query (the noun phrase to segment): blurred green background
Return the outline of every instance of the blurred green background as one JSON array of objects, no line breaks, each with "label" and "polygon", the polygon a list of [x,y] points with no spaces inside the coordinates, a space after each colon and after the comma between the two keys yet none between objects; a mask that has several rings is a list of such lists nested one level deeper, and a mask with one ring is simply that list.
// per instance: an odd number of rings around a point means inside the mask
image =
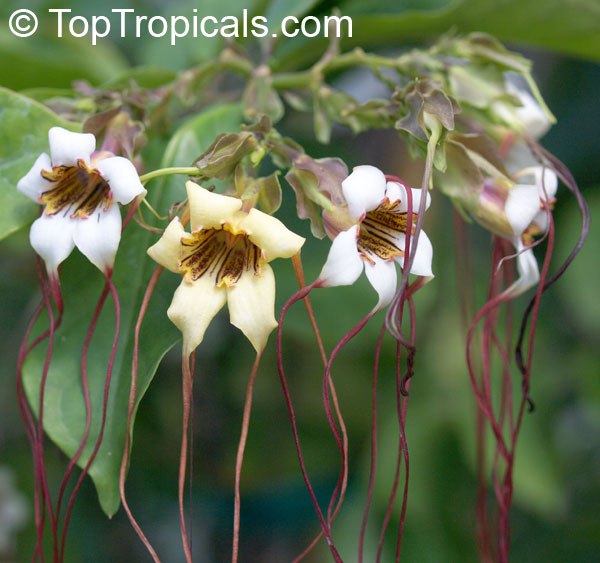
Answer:
[{"label": "blurred green background", "polygon": [[[512,551],[512,561],[592,562],[600,560],[600,301],[598,297],[600,234],[593,225],[585,248],[563,280],[543,297],[531,390],[538,409],[526,418],[517,454]],[[534,76],[558,121],[542,142],[574,172],[594,216],[600,211],[599,129],[600,53],[600,17],[597,3],[554,0],[543,5],[530,1],[443,1],[303,2],[290,5],[284,0],[257,3],[173,2],[167,7],[153,0],[128,2],[139,14],[188,13],[195,7],[208,14],[233,14],[244,6],[258,13],[328,13],[335,4],[343,14],[354,15],[355,38],[344,43],[392,53],[427,42],[449,29],[489,31],[534,60]],[[464,362],[464,334],[457,299],[455,257],[462,252],[472,253],[475,286],[483,290],[489,268],[490,236],[475,226],[467,228],[476,243],[470,249],[459,248],[452,232],[453,212],[448,202],[435,196],[424,226],[433,242],[435,280],[418,297],[417,372],[411,390],[407,428],[411,461],[411,478],[403,560],[411,562],[476,561],[473,508],[476,488],[474,404]],[[251,348],[228,323],[226,313],[215,320],[198,355],[199,375],[195,383],[193,490],[193,549],[198,561],[228,561],[231,538],[233,471],[246,383],[252,360]],[[259,373],[243,476],[241,560],[262,562],[291,561],[317,532],[317,523],[298,470],[288,419],[274,365],[273,337]],[[130,65],[147,64],[177,71],[215,55],[222,46],[218,41],[185,41],[173,48],[158,40],[132,39],[90,47],[86,42],[57,41],[49,32],[30,39],[14,39],[5,28],[6,16],[21,4],[4,0],[0,9],[0,85],[18,90],[42,87],[69,88],[76,78],[98,85],[115,78]],[[176,494],[180,415],[180,356],[177,348],[164,359],[139,411],[128,488],[130,504],[165,562],[181,561]],[[39,296],[32,252],[27,243],[26,230],[0,242],[0,354],[0,467],[13,473],[17,490],[32,507],[32,476],[30,452],[16,402],[14,376],[17,348]],[[350,438],[350,480],[347,500],[333,532],[345,561],[356,560],[356,529],[361,517],[368,474],[370,418],[370,383],[375,342],[383,318],[376,318],[341,354],[333,371]],[[338,457],[322,408],[320,359],[304,311],[298,305],[288,317],[285,344],[289,380],[295,402],[308,469],[323,500],[337,479]],[[121,510],[109,521],[100,510],[93,485],[87,481],[78,500],[69,537],[67,561],[122,562],[150,560]],[[396,133],[382,131],[355,136],[338,127],[330,146],[317,145],[305,117],[290,112],[280,128],[301,142],[312,156],[340,156],[351,166],[368,162],[418,184],[421,164],[409,160]],[[367,540],[367,552],[372,554],[391,481],[397,443],[397,428],[393,400],[393,345],[387,341],[380,376],[380,451],[378,481]],[[364,281],[352,287],[314,292],[314,307],[328,350],[370,308],[375,295]],[[578,235],[580,222],[574,200],[560,190],[555,212],[557,239],[555,265],[568,254]],[[282,42],[274,54],[279,68],[303,68],[324,46],[315,40]],[[31,510],[25,524],[0,553],[0,561],[29,561],[35,532]],[[338,78],[349,92],[362,99],[378,95],[378,84],[365,73],[355,72]],[[303,254],[308,279],[314,279],[322,265],[328,245],[309,239]],[[275,263],[278,285],[278,308],[296,289],[290,263]],[[284,207],[291,228],[309,238],[308,224],[294,219],[291,191],[284,186]],[[75,14],[107,13],[113,5],[74,0],[69,5]],[[64,456],[49,445],[46,456],[51,476],[58,479],[65,464]],[[27,7],[42,14],[51,4],[33,0]],[[326,549],[314,553],[312,561],[328,561]],[[390,541],[384,560],[391,560],[394,545]]]}]

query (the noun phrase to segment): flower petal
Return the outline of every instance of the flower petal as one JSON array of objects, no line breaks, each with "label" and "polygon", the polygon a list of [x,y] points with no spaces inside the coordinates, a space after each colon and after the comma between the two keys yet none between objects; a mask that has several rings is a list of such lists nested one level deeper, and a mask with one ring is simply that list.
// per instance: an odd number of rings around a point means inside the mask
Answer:
[{"label": "flower petal", "polygon": [[551,125],[551,122],[547,115],[534,99],[528,92],[509,82],[507,85],[507,90],[518,98],[522,105],[514,110],[516,115],[522,126],[522,130],[537,140],[547,132]]},{"label": "flower petal", "polygon": [[[413,261],[413,263],[409,273],[414,275],[426,277],[433,277],[432,266],[432,260],[433,250],[431,241],[425,232],[422,229],[419,234],[417,247]],[[400,257],[399,261],[403,266],[404,258]]]},{"label": "flower petal", "polygon": [[520,277],[504,292],[512,297],[517,297],[538,283],[540,277],[539,270],[535,256],[532,249],[524,246],[521,240],[515,239],[513,242],[518,253],[517,258],[517,269]]},{"label": "flower petal", "polygon": [[152,246],[147,251],[148,255],[159,264],[169,270],[175,273],[179,273],[179,269],[181,242],[181,238],[185,235],[185,231],[178,217],[175,217],[169,224],[160,239]]},{"label": "flower petal", "polygon": [[551,215],[551,211],[548,209],[541,209],[536,215],[532,221],[532,224],[536,225],[542,233],[546,233],[549,227],[549,216]]},{"label": "flower petal", "polygon": [[546,201],[555,197],[558,186],[558,179],[556,173],[548,167],[539,166],[534,169],[535,182],[538,187],[539,196],[542,201]]},{"label": "flower petal", "polygon": [[260,275],[255,275],[251,272],[245,272],[235,286],[227,289],[227,298],[231,323],[242,331],[259,354],[265,347],[269,336],[278,323],[274,317],[275,297],[275,278],[272,268],[267,264],[263,264]]},{"label": "flower petal", "polygon": [[386,182],[385,176],[382,171],[373,166],[367,165],[362,165],[354,168],[352,173],[342,182],[342,191],[347,202],[350,214],[356,219],[360,219],[365,213],[374,209],[379,205],[385,196]]},{"label": "flower petal", "polygon": [[226,302],[227,295],[225,290],[216,287],[213,279],[208,276],[202,276],[191,284],[183,280],[175,292],[171,305],[167,312],[169,318],[183,334],[183,346],[185,356],[189,355],[202,341],[206,330],[213,319]]},{"label": "flower petal", "polygon": [[319,276],[320,284],[323,287],[331,287],[348,285],[352,285],[359,277],[363,269],[363,261],[360,256],[357,247],[358,226],[355,225],[346,231],[342,231],[333,241],[325,264]]},{"label": "flower petal", "polygon": [[[408,212],[408,200],[405,186],[396,182],[387,182],[386,195],[391,202],[398,200],[401,202],[396,211],[403,213]],[[422,194],[422,189],[415,188],[411,188],[412,200],[412,209],[413,213],[417,213],[419,210]],[[431,196],[428,190],[425,210],[427,210],[431,203]]]},{"label": "flower petal", "polygon": [[525,231],[540,210],[540,199],[537,186],[528,185],[516,185],[509,191],[505,206],[505,213],[515,235],[519,235]]},{"label": "flower petal", "polygon": [[379,298],[376,308],[378,310],[388,305],[392,300],[396,291],[397,281],[397,273],[394,261],[381,260],[375,257],[375,263],[365,262],[365,272],[369,281],[378,294]]},{"label": "flower petal", "polygon": [[93,134],[87,133],[74,133],[60,127],[52,127],[49,131],[49,136],[50,152],[53,166],[58,166],[63,165],[68,166],[72,166],[76,165],[78,160],[83,160],[88,166],[90,163],[90,156],[95,149],[96,140]]},{"label": "flower petal", "polygon": [[50,158],[47,154],[43,153],[36,160],[29,172],[18,181],[17,189],[25,195],[37,203],[39,203],[40,195],[53,187],[53,184],[41,176],[41,170],[51,171],[52,167]]},{"label": "flower petal", "polygon": [[136,196],[147,193],[145,189],[141,183],[137,172],[132,162],[125,158],[117,156],[102,159],[93,165],[99,171],[101,175],[109,184],[113,195],[113,199],[122,204],[129,204]]},{"label": "flower petal", "polygon": [[236,225],[238,229],[248,234],[250,240],[264,252],[265,258],[268,261],[278,258],[289,258],[297,254],[304,243],[305,239],[289,230],[281,221],[256,209],[251,209],[249,213]]},{"label": "flower petal", "polygon": [[115,257],[121,237],[121,215],[118,205],[112,204],[106,212],[103,208],[99,208],[86,219],[77,219],[74,234],[74,241],[79,250],[97,267],[104,273],[113,267]]},{"label": "flower petal", "polygon": [[232,218],[235,213],[241,209],[243,202],[239,199],[211,192],[188,180],[186,187],[190,208],[190,222],[192,231],[196,231],[203,228],[220,228],[226,222]]},{"label": "flower petal", "polygon": [[39,218],[34,221],[31,227],[30,234],[30,242],[35,251],[41,256],[45,263],[49,273],[56,273],[59,265],[68,257],[74,247],[74,239],[73,237],[76,221],[68,217],[61,214],[51,215],[42,214]]}]

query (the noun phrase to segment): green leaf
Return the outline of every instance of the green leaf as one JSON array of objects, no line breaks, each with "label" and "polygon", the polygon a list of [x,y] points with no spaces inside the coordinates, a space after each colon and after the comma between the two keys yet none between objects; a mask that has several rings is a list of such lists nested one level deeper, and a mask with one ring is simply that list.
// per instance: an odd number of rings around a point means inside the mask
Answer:
[{"label": "green leaf", "polygon": [[[65,305],[64,321],[56,335],[44,402],[44,428],[49,437],[68,457],[72,457],[78,449],[85,425],[85,413],[81,383],[81,351],[94,308],[102,290],[103,280],[101,274],[76,251],[66,262],[61,272],[61,282]],[[103,444],[90,470],[102,508],[110,518],[119,507],[118,477],[126,430],[126,421],[131,372],[134,328],[141,300],[154,264],[145,255],[145,250],[152,242],[150,234],[138,228],[133,224],[125,231],[117,257],[114,280],[119,294],[121,306],[121,326],[118,351],[114,365]],[[162,284],[155,291],[142,328],[139,361],[138,403],[149,385],[161,359],[178,339],[178,334],[165,315],[168,304],[169,280],[161,280]],[[114,330],[114,311],[109,297],[99,321],[90,347],[88,363],[88,377],[92,408],[92,424],[87,446],[78,465],[84,466],[92,451],[99,432],[101,417],[103,389]],[[24,382],[28,398],[37,415],[38,409],[40,380],[46,346],[42,345],[32,353],[24,367]],[[40,330],[47,325],[46,321],[38,324]]]},{"label": "green leaf", "polygon": [[48,138],[48,130],[54,126],[61,126],[73,130],[79,129],[78,125],[66,122],[44,106],[33,100],[4,88],[0,88],[0,239],[4,238],[31,222],[36,217],[38,206],[18,191],[16,187],[18,180],[27,173],[36,159],[41,153],[49,151]]},{"label": "green leaf", "polygon": [[40,86],[62,88],[70,87],[75,80],[86,80],[95,84],[103,82],[124,71],[127,67],[125,60],[110,43],[100,42],[94,47],[89,38],[76,39],[69,37],[44,37],[38,34],[34,40],[15,37],[9,33],[7,27],[0,30],[0,84],[16,90]]},{"label": "green leaf", "polygon": [[[600,3],[590,0],[549,0],[543,4],[533,0],[431,0],[423,3],[418,0],[398,2],[394,0],[376,0],[366,3],[361,0],[352,0],[338,4],[342,15],[352,17],[353,37],[344,37],[341,44],[345,50],[358,45],[364,48],[389,47],[420,41],[429,41],[453,29],[456,33],[481,32],[489,33],[504,41],[512,42],[525,46],[535,46],[561,53],[600,60],[600,42],[598,38],[598,22],[600,18]],[[283,43],[278,63],[282,69],[301,68],[317,59],[326,48],[327,39],[313,39]]]},{"label": "green leaf", "polygon": [[[549,0],[542,5],[535,0],[466,0],[450,2],[446,1],[435,2],[436,10],[409,10],[398,13],[395,2],[388,0],[380,0],[369,4],[367,11],[363,2],[351,2],[344,10],[344,14],[357,16],[354,20],[355,35],[351,41],[356,44],[369,45],[381,45],[399,40],[423,39],[428,36],[445,32],[452,28],[461,33],[476,31],[489,33],[502,40],[541,47],[560,52],[596,59],[600,59],[600,45],[597,22],[600,18],[600,3],[588,0]],[[388,8],[385,12],[376,6]]]},{"label": "green leaf", "polygon": [[[125,231],[117,257],[114,280],[119,293],[121,306],[121,331],[112,380],[104,440],[90,471],[103,510],[110,517],[117,511],[120,501],[118,488],[119,470],[125,441],[127,409],[131,376],[134,330],[139,308],[151,274],[156,265],[146,254],[146,249],[157,240],[157,236],[141,229],[132,222]],[[44,427],[51,440],[71,458],[79,446],[85,424],[85,412],[81,387],[81,354],[84,339],[103,285],[101,274],[76,251],[64,264],[61,277],[65,306],[64,321],[56,335],[44,402]],[[156,371],[163,356],[179,339],[179,333],[165,315],[179,278],[165,271],[152,297],[141,331],[136,410]],[[243,111],[238,105],[216,106],[186,123],[174,135],[163,158],[163,167],[187,164],[208,147],[218,133],[239,129]],[[92,425],[88,444],[79,462],[82,468],[88,459],[99,432],[104,381],[114,332],[114,310],[109,297],[99,320],[89,351],[88,376],[92,405]],[[36,413],[39,400],[39,389],[45,350],[44,343],[28,357],[24,369],[24,379],[27,396]],[[172,203],[173,189],[182,190],[184,180],[179,176],[172,182],[158,182],[149,185],[149,199],[156,208],[168,207]],[[38,323],[38,333],[48,326],[46,320]]]},{"label": "green leaf", "polygon": [[282,21],[285,16],[294,16],[298,17],[305,14],[320,2],[317,0],[272,0],[269,4],[265,14],[268,19],[270,29],[277,33]]}]

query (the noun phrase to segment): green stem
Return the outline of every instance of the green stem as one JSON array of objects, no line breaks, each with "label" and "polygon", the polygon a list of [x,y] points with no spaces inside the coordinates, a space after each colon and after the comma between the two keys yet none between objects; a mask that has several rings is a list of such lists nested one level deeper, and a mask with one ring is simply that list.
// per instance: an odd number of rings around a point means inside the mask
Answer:
[{"label": "green stem", "polygon": [[196,167],[170,167],[156,170],[140,176],[141,183],[145,185],[149,181],[162,176],[178,174],[190,176],[196,176],[200,175],[202,171]]},{"label": "green stem", "polygon": [[357,48],[349,52],[335,56],[330,59],[322,65],[317,64],[312,69],[305,71],[282,73],[273,75],[272,80],[273,87],[277,89],[306,88],[312,86],[315,82],[319,80],[320,75],[337,71],[356,66],[366,66],[373,69],[388,68],[399,70],[408,66],[408,59],[406,56],[402,57],[392,58],[366,53],[361,48]]}]

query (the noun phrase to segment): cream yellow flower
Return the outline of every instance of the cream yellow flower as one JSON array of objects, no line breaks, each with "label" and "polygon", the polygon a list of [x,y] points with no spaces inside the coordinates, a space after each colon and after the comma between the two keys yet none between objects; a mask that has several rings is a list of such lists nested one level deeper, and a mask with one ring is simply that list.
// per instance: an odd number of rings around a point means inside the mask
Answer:
[{"label": "cream yellow flower", "polygon": [[171,271],[183,275],[182,281],[175,293],[167,314],[183,334],[185,354],[189,354],[201,343],[208,325],[224,304],[228,303],[231,323],[242,331],[259,354],[263,350],[272,331],[277,325],[274,314],[275,282],[273,271],[268,263],[276,258],[289,258],[298,253],[304,242],[303,238],[288,230],[278,219],[254,209],[247,212],[242,210],[243,202],[239,199],[209,192],[191,181],[186,184],[190,211],[191,233],[186,232],[177,217],[170,223],[160,240],[148,250],[148,254],[157,262]]}]

